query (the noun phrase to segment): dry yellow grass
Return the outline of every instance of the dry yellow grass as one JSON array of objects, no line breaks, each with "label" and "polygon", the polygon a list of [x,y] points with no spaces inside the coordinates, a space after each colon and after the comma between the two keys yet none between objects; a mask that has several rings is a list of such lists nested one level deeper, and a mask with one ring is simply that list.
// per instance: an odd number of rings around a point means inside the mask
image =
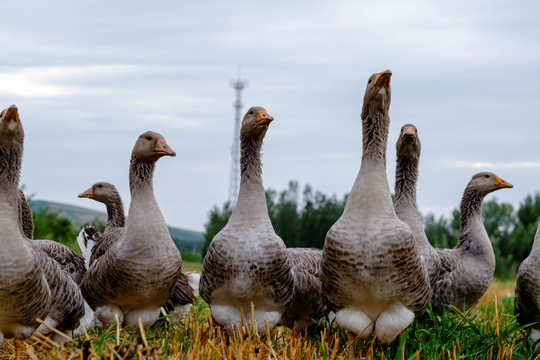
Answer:
[{"label": "dry yellow grass", "polygon": [[[63,345],[54,345],[43,339],[33,344],[28,343],[26,353],[23,358],[70,359],[159,359],[163,358],[192,360],[197,359],[328,359],[346,359],[348,352],[346,335],[335,325],[329,328],[323,328],[317,333],[312,335],[295,333],[283,327],[267,330],[265,334],[251,334],[250,324],[244,324],[233,337],[227,337],[220,327],[212,324],[210,310],[204,306],[194,307],[183,324],[172,324],[164,320],[159,324],[142,330],[142,338],[135,329],[112,328],[107,331],[92,329],[85,335]],[[491,310],[487,310],[481,315],[490,317],[489,322],[483,326],[482,331],[496,333],[495,345],[481,345],[479,355],[474,359],[511,359],[515,351],[515,344],[523,341],[523,335],[517,331],[508,341],[504,328],[506,319],[512,318],[510,314],[501,314],[491,306]],[[445,348],[434,346],[430,349],[423,348],[423,344],[416,343],[407,349],[407,358],[416,358],[459,359],[472,350],[465,350],[464,340],[453,341]],[[376,341],[367,341],[360,349],[362,359],[393,359],[397,353],[397,344],[390,346],[382,345]],[[502,298],[513,291],[513,283],[495,282],[481,300],[482,305],[493,305],[496,296],[498,304]],[[0,353],[0,360],[14,358],[13,340],[8,340]],[[436,328],[427,328],[429,339],[439,336]],[[467,321],[449,323],[451,327],[467,326]],[[449,328],[448,333],[457,330]],[[442,339],[447,336],[443,332]]]}]

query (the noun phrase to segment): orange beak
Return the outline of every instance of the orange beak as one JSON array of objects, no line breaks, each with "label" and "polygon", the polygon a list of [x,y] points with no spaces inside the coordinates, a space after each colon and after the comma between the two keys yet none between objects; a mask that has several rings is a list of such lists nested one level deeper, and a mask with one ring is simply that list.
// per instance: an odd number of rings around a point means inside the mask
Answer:
[{"label": "orange beak", "polygon": [[501,188],[513,188],[513,185],[506,181],[502,179],[497,176],[495,176],[495,183],[496,187]]},{"label": "orange beak", "polygon": [[390,80],[392,73],[390,70],[386,70],[386,71],[379,73],[375,75],[375,86],[376,88],[380,88],[382,86],[388,88],[390,84]]},{"label": "orange beak", "polygon": [[416,132],[415,128],[411,126],[404,126],[401,131],[402,135],[407,135],[414,136]]},{"label": "orange beak", "polygon": [[78,198],[92,198],[94,194],[93,187],[91,187],[78,195]]},{"label": "orange beak", "polygon": [[256,121],[258,126],[265,126],[270,124],[274,119],[271,115],[270,115],[264,110],[259,110],[257,113],[257,119]]},{"label": "orange beak", "polygon": [[167,155],[172,157],[176,156],[176,154],[164,139],[157,139],[156,144],[155,150],[158,155],[163,156]]},{"label": "orange beak", "polygon": [[6,123],[11,122],[9,121],[14,121],[19,124],[20,120],[17,107],[14,105],[13,105],[8,108],[5,111],[3,118],[3,122]]}]

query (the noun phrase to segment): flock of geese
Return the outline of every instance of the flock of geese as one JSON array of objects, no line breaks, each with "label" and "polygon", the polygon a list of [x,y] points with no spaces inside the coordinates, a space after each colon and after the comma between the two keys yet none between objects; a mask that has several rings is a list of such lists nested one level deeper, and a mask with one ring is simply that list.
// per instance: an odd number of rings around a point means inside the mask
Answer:
[{"label": "flock of geese", "polygon": [[[262,178],[261,147],[272,118],[263,107],[251,107],[244,117],[241,128],[241,183],[237,202],[227,225],[212,239],[200,274],[182,273],[182,258],[171,238],[153,192],[153,175],[156,163],[162,157],[176,155],[162,135],[148,130],[138,138],[131,154],[129,177],[131,201],[126,219],[121,198],[113,184],[98,182],[78,196],[106,204],[108,219],[104,233],[93,227],[85,227],[77,238],[83,257],[63,245],[50,240],[33,240],[32,213],[23,193],[18,189],[23,150],[24,134],[17,108],[12,106],[0,112],[0,304],[0,347],[5,339],[15,337],[16,359],[21,355],[23,341],[36,333],[53,337],[60,331],[72,336],[91,326],[107,328],[114,322],[136,327],[154,324],[164,309],[181,322],[198,293],[209,304],[213,320],[232,335],[239,323],[254,323],[257,333],[264,334],[265,328],[280,325],[303,331],[330,316],[347,331],[351,345],[360,339],[375,336],[382,342],[391,342],[431,305],[436,312],[447,311],[451,305],[466,311],[479,300],[492,282],[495,266],[495,255],[482,221],[482,201],[488,193],[513,186],[489,171],[475,174],[465,188],[461,202],[461,221],[458,245],[452,249],[433,249],[426,236],[416,202],[416,189],[421,148],[417,128],[412,124],[403,125],[396,145],[395,206],[392,201],[386,173],[386,151],[388,139],[391,71],[372,74],[368,81],[362,109],[363,150],[361,166],[342,215],[328,232],[323,249],[288,248],[273,229],[268,212]],[[540,228],[530,255],[520,266],[516,287],[515,308],[520,324],[534,324],[529,338],[534,342],[540,337]],[[355,346],[349,346],[349,357],[355,358]]]}]

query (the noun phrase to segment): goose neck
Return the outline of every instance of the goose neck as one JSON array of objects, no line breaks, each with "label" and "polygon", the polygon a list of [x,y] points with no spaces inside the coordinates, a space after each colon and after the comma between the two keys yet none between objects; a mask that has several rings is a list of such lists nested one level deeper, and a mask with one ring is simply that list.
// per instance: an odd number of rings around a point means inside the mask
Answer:
[{"label": "goose neck", "polygon": [[107,221],[106,228],[108,229],[118,227],[125,227],[125,216],[123,203],[119,195],[117,193],[114,198],[106,204],[107,210]]},{"label": "goose neck", "polygon": [[416,187],[418,176],[418,158],[398,156],[396,165],[395,186],[395,206],[396,210],[403,208],[412,208],[417,209],[416,198]]},{"label": "goose neck", "polygon": [[390,119],[387,113],[376,111],[378,112],[365,111],[362,122],[363,126],[363,150],[362,161],[375,161],[380,163],[382,162],[386,168],[386,152]]}]

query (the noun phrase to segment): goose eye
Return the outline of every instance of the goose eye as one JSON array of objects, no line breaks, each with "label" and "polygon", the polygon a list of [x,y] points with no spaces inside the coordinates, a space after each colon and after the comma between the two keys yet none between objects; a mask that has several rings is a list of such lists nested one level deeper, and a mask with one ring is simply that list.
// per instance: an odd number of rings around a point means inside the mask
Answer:
[{"label": "goose eye", "polygon": [[251,115],[253,115],[254,112],[252,110],[248,113]]},{"label": "goose eye", "polygon": [[489,178],[489,175],[487,174],[483,177],[488,178]]},{"label": "goose eye", "polygon": [[151,136],[147,136],[146,138],[149,142],[150,140],[151,142],[152,138]]},{"label": "goose eye", "polygon": [[372,81],[371,77],[368,81],[368,83],[369,85]]}]

